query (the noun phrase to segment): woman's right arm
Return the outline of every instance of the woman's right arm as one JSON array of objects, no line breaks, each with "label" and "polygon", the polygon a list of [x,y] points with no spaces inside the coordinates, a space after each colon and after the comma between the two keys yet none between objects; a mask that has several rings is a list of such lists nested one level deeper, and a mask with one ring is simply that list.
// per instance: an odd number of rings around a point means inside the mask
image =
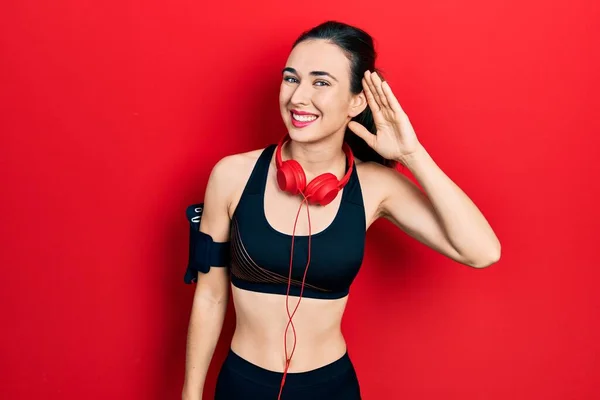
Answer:
[{"label": "woman's right arm", "polygon": [[[227,267],[211,267],[208,273],[199,273],[194,296],[189,324],[186,351],[185,377],[182,395],[182,400],[201,400],[206,376],[217,343],[221,332],[229,297],[229,279]],[[209,178],[205,194],[203,212],[200,224],[200,231],[210,235],[216,243],[229,241],[230,227],[230,220],[228,210],[235,180],[232,180],[231,155],[219,161],[214,167]]]}]

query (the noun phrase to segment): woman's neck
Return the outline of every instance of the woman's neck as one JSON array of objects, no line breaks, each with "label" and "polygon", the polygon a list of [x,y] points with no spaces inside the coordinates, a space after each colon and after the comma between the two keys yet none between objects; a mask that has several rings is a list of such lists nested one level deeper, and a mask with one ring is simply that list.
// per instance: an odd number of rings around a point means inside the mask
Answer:
[{"label": "woman's neck", "polygon": [[289,140],[282,148],[283,160],[292,159],[300,163],[306,174],[308,182],[316,176],[326,172],[331,172],[339,178],[345,174],[346,156],[342,149],[343,137],[338,137],[338,135],[331,135],[317,142],[306,143]]}]

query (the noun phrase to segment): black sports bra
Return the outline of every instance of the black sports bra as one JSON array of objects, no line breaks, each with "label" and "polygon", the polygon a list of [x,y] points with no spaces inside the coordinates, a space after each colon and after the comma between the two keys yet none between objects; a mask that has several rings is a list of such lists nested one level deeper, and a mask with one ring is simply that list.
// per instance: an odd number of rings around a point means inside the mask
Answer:
[{"label": "black sports bra", "polygon": [[[267,221],[264,210],[264,196],[269,167],[276,145],[273,144],[264,149],[254,167],[232,218],[231,225],[231,251],[230,274],[232,284],[240,288],[252,291],[285,295],[287,293],[292,236],[275,230]],[[366,225],[363,199],[360,184],[354,167],[349,181],[342,191],[342,197],[338,212],[333,221],[325,230],[311,235],[311,256],[302,296],[315,298],[334,299],[346,296],[361,266],[363,260]],[[299,296],[300,290],[308,255],[308,236],[295,236],[290,295]]]}]

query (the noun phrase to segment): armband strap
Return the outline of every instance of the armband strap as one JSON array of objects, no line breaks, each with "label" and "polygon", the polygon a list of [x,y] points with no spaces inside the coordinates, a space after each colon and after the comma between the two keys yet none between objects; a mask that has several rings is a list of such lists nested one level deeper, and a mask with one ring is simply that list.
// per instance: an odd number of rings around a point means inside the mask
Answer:
[{"label": "armband strap", "polygon": [[184,278],[186,284],[196,283],[198,272],[206,273],[209,272],[211,266],[220,267],[228,265],[230,260],[230,242],[214,242],[211,236],[199,230],[203,207],[203,203],[188,206],[186,210],[186,216],[190,224],[189,247],[189,257],[188,264]]}]

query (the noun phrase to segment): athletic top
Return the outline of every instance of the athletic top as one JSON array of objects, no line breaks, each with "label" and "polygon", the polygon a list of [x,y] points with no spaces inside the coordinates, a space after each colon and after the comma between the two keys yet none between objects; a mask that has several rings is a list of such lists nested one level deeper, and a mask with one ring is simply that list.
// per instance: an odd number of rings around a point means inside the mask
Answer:
[{"label": "athletic top", "polygon": [[[240,288],[257,292],[280,294],[285,295],[287,291],[290,263],[292,236],[278,231],[270,225],[266,218],[264,210],[264,197],[269,167],[277,145],[273,144],[263,150],[252,171],[232,218],[231,225],[231,253],[230,276],[233,285]],[[354,166],[350,179],[339,195],[343,196],[338,211],[332,223],[324,230],[311,235],[311,254],[302,297],[333,299],[345,297],[362,264],[366,231],[365,211],[359,180]],[[308,235],[294,235],[294,252],[290,290],[290,295],[299,296],[308,256]],[[306,217],[305,204],[298,218]],[[290,228],[295,221],[290,220]]]}]

